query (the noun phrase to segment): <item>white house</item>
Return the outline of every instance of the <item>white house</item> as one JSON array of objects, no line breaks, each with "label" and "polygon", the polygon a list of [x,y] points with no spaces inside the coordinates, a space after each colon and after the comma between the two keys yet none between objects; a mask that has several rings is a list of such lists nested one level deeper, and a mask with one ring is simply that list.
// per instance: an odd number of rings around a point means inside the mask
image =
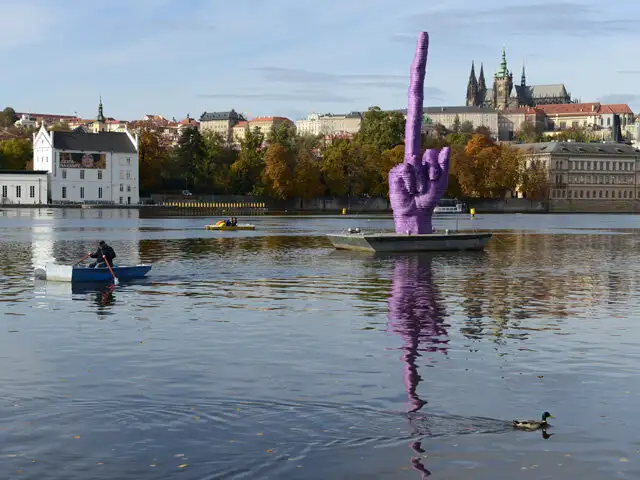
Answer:
[{"label": "white house", "polygon": [[33,170],[43,170],[49,173],[49,198],[52,203],[93,203],[134,205],[139,203],[139,173],[138,136],[127,131],[123,133],[106,131],[99,125],[96,133],[89,133],[81,128],[70,132],[48,131],[43,127],[34,135],[33,146]]},{"label": "white house", "polygon": [[46,171],[28,170],[0,170],[0,205],[31,204],[33,205],[46,204],[48,197],[48,176]]}]

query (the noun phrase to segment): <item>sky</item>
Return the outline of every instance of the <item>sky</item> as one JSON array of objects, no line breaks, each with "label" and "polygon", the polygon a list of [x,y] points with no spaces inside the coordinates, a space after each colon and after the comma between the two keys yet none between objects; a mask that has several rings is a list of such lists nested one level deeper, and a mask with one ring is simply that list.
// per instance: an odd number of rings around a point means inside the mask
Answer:
[{"label": "sky", "polygon": [[233,2],[218,0],[112,0],[95,3],[84,0],[0,0],[2,27],[0,31],[0,108],[11,106],[17,111],[74,115],[94,119],[101,94],[106,116],[127,120],[139,119],[146,114],[159,114],[171,119],[198,118],[203,112],[236,110],[250,117],[281,115],[297,121],[312,113],[340,113],[365,110],[374,104],[384,109],[406,108],[409,71],[419,30],[429,32],[430,43],[425,90],[425,106],[463,105],[472,59],[476,64],[476,74],[483,61],[488,85],[499,65],[502,46],[506,47],[508,66],[518,83],[524,62],[529,84],[564,83],[571,95],[585,102],[629,103],[634,111],[640,110],[640,2],[636,0],[555,0],[489,0],[482,2],[451,0],[322,0],[244,0]]}]

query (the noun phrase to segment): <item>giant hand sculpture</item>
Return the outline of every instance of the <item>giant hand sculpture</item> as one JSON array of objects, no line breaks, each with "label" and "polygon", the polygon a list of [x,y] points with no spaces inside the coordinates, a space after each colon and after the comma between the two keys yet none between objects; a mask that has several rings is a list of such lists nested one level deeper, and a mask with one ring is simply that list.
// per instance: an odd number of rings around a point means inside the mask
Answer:
[{"label": "giant hand sculpture", "polygon": [[432,233],[432,213],[446,190],[448,182],[450,148],[436,149],[427,149],[421,159],[421,134],[424,94],[424,85],[428,48],[428,33],[422,32],[419,36],[415,57],[411,68],[407,115],[405,133],[405,147],[404,162],[390,169],[389,176],[390,202],[393,211],[396,233],[419,234]]}]

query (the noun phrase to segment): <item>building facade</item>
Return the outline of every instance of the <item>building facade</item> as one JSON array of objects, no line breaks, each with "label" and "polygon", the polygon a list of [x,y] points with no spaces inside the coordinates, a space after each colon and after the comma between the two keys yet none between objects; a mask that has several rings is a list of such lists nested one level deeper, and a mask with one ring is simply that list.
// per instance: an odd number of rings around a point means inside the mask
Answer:
[{"label": "building facade", "polygon": [[38,205],[48,204],[48,177],[46,171],[28,170],[0,170],[0,205],[23,205],[25,204]]},{"label": "building facade", "polygon": [[236,112],[232,109],[231,111],[223,112],[205,112],[201,115],[199,127],[202,133],[208,131],[220,134],[225,140],[231,143],[233,140],[233,127],[240,122],[248,120],[243,115]]},{"label": "building facade", "polygon": [[355,134],[359,132],[362,119],[362,114],[359,112],[349,112],[351,113],[338,115],[330,114],[320,114],[314,113],[308,115],[307,119],[300,120],[296,121],[296,128],[299,135],[320,135],[351,134]]},{"label": "building facade", "polygon": [[542,105],[536,108],[545,113],[546,121],[546,129],[550,131],[560,131],[572,128],[587,128],[593,130],[611,129],[614,123],[614,115],[618,115],[620,119],[620,124],[622,128],[635,122],[635,117],[633,112],[627,104],[602,104],[598,102],[591,102],[589,103],[577,103],[561,105]]},{"label": "building facade", "polygon": [[634,147],[624,144],[616,143],[546,142],[544,143],[522,144],[513,145],[523,151],[526,156],[528,165],[535,161],[545,167],[548,173],[549,185],[549,211],[588,211],[592,212],[633,211],[640,196],[637,188],[638,182],[636,175],[640,153]]},{"label": "building facade", "polygon": [[505,50],[503,47],[501,63],[498,71],[494,74],[492,88],[487,88],[482,63],[479,76],[476,78],[474,62],[472,62],[471,70],[467,86],[466,101],[466,106],[479,106],[501,110],[509,108],[530,107],[547,104],[564,104],[572,102],[571,97],[563,84],[539,85],[527,85],[524,65],[519,84],[514,85],[513,73],[508,69]]},{"label": "building facade", "polygon": [[49,200],[53,203],[95,203],[129,205],[139,204],[139,172],[138,137],[128,132],[121,133],[100,131],[96,133],[89,133],[84,130],[76,130],[69,132],[57,132],[41,127],[33,138],[33,169],[48,172],[49,184]]}]

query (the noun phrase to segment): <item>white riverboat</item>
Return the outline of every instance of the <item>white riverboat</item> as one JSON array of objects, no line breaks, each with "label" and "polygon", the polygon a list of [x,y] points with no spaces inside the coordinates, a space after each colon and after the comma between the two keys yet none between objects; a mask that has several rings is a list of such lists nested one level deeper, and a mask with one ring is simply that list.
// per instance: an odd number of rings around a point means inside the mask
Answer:
[{"label": "white riverboat", "polygon": [[438,206],[435,207],[433,212],[435,215],[444,214],[458,214],[463,213],[464,204],[456,199],[441,199]]}]

